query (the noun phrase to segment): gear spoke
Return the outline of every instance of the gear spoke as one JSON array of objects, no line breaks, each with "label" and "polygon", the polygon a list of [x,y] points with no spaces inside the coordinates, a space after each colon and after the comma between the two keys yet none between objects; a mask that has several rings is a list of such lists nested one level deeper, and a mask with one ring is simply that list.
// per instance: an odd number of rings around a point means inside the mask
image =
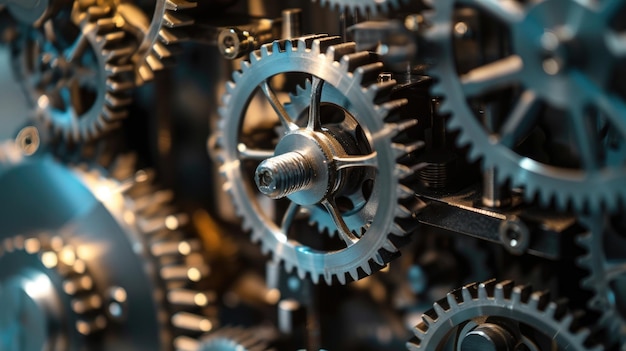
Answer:
[{"label": "gear spoke", "polygon": [[293,121],[286,111],[283,105],[279,100],[276,94],[269,84],[268,80],[264,80],[260,85],[262,91],[265,96],[272,107],[276,113],[282,125],[288,130],[295,130],[299,128]]},{"label": "gear spoke", "polygon": [[496,18],[506,23],[515,23],[521,21],[524,17],[525,11],[522,5],[518,2],[511,0],[474,0],[470,2]]},{"label": "gear spoke", "polygon": [[359,239],[352,233],[347,225],[344,220],[342,215],[337,206],[333,200],[327,198],[322,201],[322,205],[326,208],[337,228],[339,235],[348,246],[354,245]]},{"label": "gear spoke", "polygon": [[285,234],[289,232],[289,229],[291,226],[295,217],[299,211],[301,206],[298,204],[292,201],[289,205],[283,216],[281,223],[281,231]]},{"label": "gear spoke", "polygon": [[598,142],[595,128],[589,123],[588,116],[582,113],[582,111],[579,113],[573,111],[571,117],[572,125],[576,142],[581,159],[581,167],[587,171],[593,173],[599,170],[598,155]]},{"label": "gear spoke", "polygon": [[88,46],[88,42],[85,35],[82,31],[74,41],[72,45],[65,50],[63,54],[64,57],[68,63],[75,63],[78,58],[82,56]]},{"label": "gear spoke", "polygon": [[360,156],[351,156],[341,157],[335,156],[334,159],[336,166],[337,170],[353,167],[371,167],[376,168],[378,167],[377,160],[377,153],[375,152],[369,153],[371,154]]},{"label": "gear spoke", "polygon": [[521,95],[518,101],[507,120],[501,128],[500,133],[500,143],[508,147],[512,147],[516,145],[517,142],[531,131],[535,124],[538,115],[537,110],[540,104],[540,100],[535,93],[529,90],[525,90]]},{"label": "gear spoke", "polygon": [[307,129],[313,131],[317,131],[321,130],[320,111],[320,107],[322,92],[324,81],[317,77],[313,75],[311,94],[307,125]]},{"label": "gear spoke", "polygon": [[499,88],[517,81],[524,65],[520,56],[514,55],[510,56],[482,66],[473,69],[461,77],[462,88],[466,95],[472,97],[478,96],[482,94]]},{"label": "gear spoke", "polygon": [[262,161],[271,157],[275,155],[273,150],[249,149],[245,144],[239,143],[237,147],[239,154],[240,158],[250,160],[255,160]]}]

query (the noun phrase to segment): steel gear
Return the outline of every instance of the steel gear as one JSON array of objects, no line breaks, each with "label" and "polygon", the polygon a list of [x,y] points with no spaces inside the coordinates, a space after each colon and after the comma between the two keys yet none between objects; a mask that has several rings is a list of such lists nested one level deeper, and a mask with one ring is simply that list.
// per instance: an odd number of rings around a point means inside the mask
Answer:
[{"label": "steel gear", "polygon": [[[408,350],[481,350],[494,349],[555,350],[601,350],[602,346],[590,347],[586,346],[590,334],[589,330],[575,326],[573,314],[568,313],[564,305],[549,301],[549,295],[544,292],[533,292],[529,286],[515,285],[510,281],[497,282],[492,280],[481,284],[473,283],[448,293],[445,298],[435,303],[432,308],[422,315],[422,320],[414,329],[415,337],[407,343]],[[537,333],[543,334],[539,338]]]},{"label": "steel gear", "polygon": [[236,327],[223,327],[205,336],[201,339],[198,351],[268,351],[270,350],[264,341],[260,340],[252,331]]},{"label": "steel gear", "polygon": [[[61,237],[42,234],[32,236],[24,235],[3,238],[0,244],[0,298],[4,304],[0,314],[0,328],[4,331],[0,343],[1,350],[36,350],[47,344],[53,350],[70,349],[69,345],[84,343],[86,337],[104,329],[107,323],[103,308],[103,303],[84,261],[78,258],[74,247],[63,242]],[[60,308],[54,308],[57,300],[64,301]],[[28,326],[24,329],[20,324]]]},{"label": "steel gear", "polygon": [[[355,52],[355,43],[342,43],[339,37],[313,35],[292,40],[276,41],[252,53],[249,61],[242,61],[242,71],[233,73],[234,82],[227,85],[227,93],[223,99],[216,150],[222,162],[220,170],[225,179],[225,188],[231,195],[246,230],[252,230],[252,241],[261,242],[262,251],[274,253],[274,261],[282,261],[289,272],[295,268],[302,279],[308,273],[316,284],[321,276],[330,285],[334,277],[344,285],[348,277],[356,280],[385,265],[398,251],[395,242],[411,230],[414,205],[413,191],[402,182],[413,173],[410,165],[404,164],[403,157],[416,149],[414,141],[403,139],[405,130],[415,125],[416,120],[401,120],[394,112],[405,104],[403,99],[380,104],[375,103],[393,88],[395,81],[375,83],[382,66],[370,52]],[[325,208],[331,216],[345,247],[331,251],[317,250],[288,238],[289,230],[300,211],[318,206]],[[242,138],[242,129],[247,125],[246,113],[250,99],[258,86],[276,112],[286,131],[274,149],[249,145]],[[375,203],[376,211],[372,211],[367,232],[351,233],[334,196],[357,181],[366,168],[376,168],[376,178],[367,191],[369,201]],[[306,126],[298,126],[293,116],[289,116],[270,84],[271,77],[290,72],[312,75],[312,99]],[[325,127],[320,101],[324,95],[325,86],[342,92],[346,105],[334,107],[343,119],[352,110],[359,129],[359,141],[354,140],[342,131]],[[258,191],[273,199],[283,197],[289,200],[281,224],[276,224],[258,200]],[[256,167],[254,185],[249,182],[246,167]],[[313,178],[309,172],[316,172]]]},{"label": "steel gear", "polygon": [[582,281],[580,286],[595,293],[588,303],[590,309],[602,313],[598,324],[606,328],[608,338],[622,346],[620,350],[626,349],[626,315],[622,307],[624,303],[626,283],[626,268],[624,264],[626,260],[625,240],[622,232],[618,233],[618,229],[614,226],[606,216],[596,215],[581,218],[581,222],[588,231],[578,237],[578,243],[586,250],[585,254],[578,258],[578,265],[590,273]]},{"label": "steel gear", "polygon": [[[448,127],[461,132],[457,143],[461,146],[471,145],[470,160],[482,158],[485,169],[496,168],[499,182],[511,179],[514,186],[524,186],[527,199],[537,198],[544,204],[555,203],[559,208],[590,209],[614,209],[626,199],[626,173],[623,153],[616,155],[626,136],[626,106],[623,93],[611,88],[613,72],[625,56],[623,35],[609,23],[625,5],[620,1],[587,2],[554,0],[536,2],[453,0],[433,1],[434,12],[430,18],[432,24],[426,35],[437,57],[430,73],[438,79],[432,94],[444,97],[440,112],[453,114]],[[492,51],[485,52],[479,64],[473,63],[466,67],[470,51],[461,58],[457,45],[474,31],[464,22],[455,20],[455,12],[459,7],[476,9],[483,23],[493,23],[492,43],[500,40],[505,48],[497,58]],[[484,102],[495,96],[509,96],[504,108],[485,108]],[[554,144],[545,145],[537,152],[527,150],[544,135]]]},{"label": "steel gear", "polygon": [[[204,259],[200,242],[182,231],[186,216],[173,213],[168,205],[172,192],[158,190],[151,184],[152,174],[144,171],[134,172],[134,159],[130,157],[119,157],[109,172],[90,167],[77,167],[69,169],[58,164],[48,157],[32,157],[20,159],[14,145],[8,152],[0,151],[1,159],[11,162],[0,168],[0,188],[6,200],[13,204],[8,208],[3,207],[0,219],[4,224],[3,234],[0,238],[3,246],[0,262],[10,261],[8,273],[30,271],[43,272],[47,262],[73,260],[72,273],[59,263],[50,266],[62,269],[65,282],[57,282],[66,294],[76,294],[78,299],[46,300],[39,310],[29,311],[45,317],[31,320],[37,327],[40,320],[55,322],[56,310],[70,306],[78,317],[97,316],[94,323],[77,324],[76,330],[84,334],[102,324],[100,317],[89,310],[90,306],[104,313],[108,327],[102,330],[103,337],[96,339],[104,349],[163,350],[177,349],[190,338],[195,339],[214,328],[216,322],[212,317],[211,306],[216,296],[206,286],[209,269]],[[49,246],[42,238],[40,246],[27,237],[11,236],[13,232],[27,232],[31,229],[44,227],[49,235]],[[43,330],[38,340],[45,343],[68,337],[64,333],[57,334]],[[57,249],[53,258],[47,249],[40,252],[39,260],[24,261],[36,247]],[[67,344],[56,349],[80,349],[86,343],[76,338],[66,340]],[[20,180],[33,177],[39,179],[37,186],[22,186]],[[2,298],[0,311],[14,311],[4,307],[8,300]],[[32,348],[19,348],[27,351],[41,349],[43,344]],[[20,292],[11,286],[9,293]],[[91,279],[93,287],[85,282],[87,278]],[[20,327],[30,329],[30,324]],[[63,244],[55,243],[62,239]]]},{"label": "steel gear", "polygon": [[[47,21],[44,30],[25,26],[20,38],[13,43],[12,52],[12,63],[30,104],[38,111],[38,115],[69,142],[79,142],[93,139],[117,126],[120,120],[126,116],[125,108],[130,101],[126,93],[133,85],[128,74],[132,71],[132,66],[121,63],[121,59],[132,53],[132,48],[126,45],[123,32],[117,30],[108,7],[94,6],[83,12],[79,10],[76,2],[71,14],[61,13]],[[80,24],[74,28],[70,20]]]},{"label": "steel gear", "polygon": [[[393,8],[397,9],[401,3],[407,3],[409,0],[319,0],[319,1],[323,7],[327,5],[334,9],[357,11],[357,10],[364,14],[368,12],[374,15],[379,12],[386,12]],[[317,0],[313,0],[315,3]]]}]

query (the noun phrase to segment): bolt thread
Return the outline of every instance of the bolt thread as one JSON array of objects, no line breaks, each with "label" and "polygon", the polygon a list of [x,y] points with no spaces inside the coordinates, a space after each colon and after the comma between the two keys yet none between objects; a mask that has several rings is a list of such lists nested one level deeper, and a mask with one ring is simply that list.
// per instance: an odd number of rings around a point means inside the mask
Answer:
[{"label": "bolt thread", "polygon": [[264,194],[274,199],[279,199],[309,187],[312,182],[313,174],[311,165],[304,156],[296,152],[289,152],[284,154],[272,157],[263,161],[257,168],[255,175],[255,179],[258,189]]}]

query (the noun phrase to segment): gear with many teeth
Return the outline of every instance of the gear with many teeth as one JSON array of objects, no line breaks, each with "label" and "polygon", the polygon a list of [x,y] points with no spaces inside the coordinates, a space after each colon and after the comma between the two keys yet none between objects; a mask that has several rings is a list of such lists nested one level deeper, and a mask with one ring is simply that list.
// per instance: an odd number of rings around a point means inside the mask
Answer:
[{"label": "gear with many teeth", "polygon": [[[537,199],[543,204],[578,210],[614,210],[626,202],[626,157],[623,151],[626,138],[626,103],[623,91],[612,87],[612,80],[624,56],[624,34],[611,23],[626,9],[622,1],[583,2],[574,0],[516,1],[441,0],[432,2],[434,11],[429,18],[431,25],[425,34],[436,58],[429,72],[438,80],[431,93],[444,98],[439,113],[451,114],[449,128],[461,132],[457,141],[461,147],[470,146],[470,160],[482,159],[485,170],[495,168],[499,184],[511,180],[512,186],[525,188],[526,199]],[[467,23],[456,19],[462,11],[474,11],[481,22],[481,28],[492,28],[491,32],[481,33],[484,43],[509,43],[498,48],[485,48],[484,52],[460,51],[474,36],[468,34],[479,28],[469,28]],[[568,16],[557,16],[553,14],[572,14]]]},{"label": "gear with many teeth", "polygon": [[[334,9],[358,11],[363,14],[369,13],[373,15],[377,14],[379,12],[386,12],[392,9],[397,9],[401,3],[408,3],[408,0],[319,0],[322,6],[328,6]],[[312,0],[315,2],[318,0]]]},{"label": "gear with many teeth", "polygon": [[588,271],[588,275],[582,280],[581,285],[584,289],[593,292],[593,296],[588,302],[588,308],[600,313],[598,324],[606,329],[609,341],[622,345],[621,351],[626,347],[626,315],[620,307],[624,304],[626,296],[626,244],[623,231],[619,229],[618,220],[609,218],[604,215],[589,215],[581,218],[581,223],[587,231],[577,237],[577,242],[586,252],[578,258],[577,262],[580,267]]},{"label": "gear with many teeth", "polygon": [[[160,350],[175,350],[189,339],[196,339],[216,327],[214,308],[215,294],[207,287],[209,270],[199,239],[184,230],[187,215],[174,213],[169,204],[173,193],[156,189],[152,183],[153,176],[150,172],[134,170],[134,156],[117,157],[108,171],[96,166],[65,167],[46,155],[20,158],[16,144],[3,145],[0,151],[0,190],[10,207],[4,208],[0,216],[4,228],[2,236],[10,239],[0,241],[3,246],[0,263],[12,258],[9,265],[1,264],[12,272],[21,272],[23,267],[30,272],[26,259],[32,256],[29,252],[38,247],[45,249],[38,255],[41,268],[49,266],[62,271],[66,282],[59,283],[67,294],[76,294],[76,299],[65,298],[46,300],[39,310],[44,318],[37,318],[54,324],[57,310],[70,306],[80,316],[97,318],[90,323],[77,324],[77,330],[85,334],[103,324],[100,316],[91,311],[96,308],[107,318],[101,337],[93,339],[89,335],[82,339],[65,337],[68,328],[57,334],[53,328],[44,329],[38,337],[42,344],[20,350],[40,350],[43,344],[62,338],[69,344],[56,349],[79,349],[95,340],[105,349]],[[34,232],[46,232],[49,238],[35,242],[20,234]],[[1,311],[8,311],[5,305],[10,300],[0,299]],[[49,253],[48,247],[55,249],[54,256]],[[38,179],[33,182],[23,182],[24,179]],[[69,266],[77,272],[65,272]],[[18,248],[26,253],[16,254]]]},{"label": "gear with many teeth", "polygon": [[120,120],[126,117],[125,107],[131,102],[126,92],[132,88],[132,66],[123,63],[124,59],[132,53],[132,47],[126,42],[125,33],[117,29],[110,8],[105,6],[92,6],[84,10],[80,9],[77,1],[71,11],[61,11],[46,21],[41,29],[23,26],[19,38],[12,42],[12,64],[30,105],[36,110],[38,115],[68,142],[80,142],[94,139],[118,126]]},{"label": "gear with many teeth", "polygon": [[[295,269],[302,279],[308,274],[316,284],[322,278],[329,284],[335,279],[344,285],[349,279],[357,280],[382,267],[399,253],[397,246],[415,226],[412,215],[417,205],[411,189],[405,182],[414,171],[407,155],[421,146],[404,133],[416,124],[416,120],[404,119],[397,112],[405,103],[404,99],[383,102],[395,85],[395,81],[376,82],[383,66],[372,53],[355,51],[355,43],[343,43],[339,36],[313,35],[290,40],[283,40],[264,45],[241,64],[242,71],[235,72],[224,97],[215,151],[222,163],[219,170],[225,179],[224,188],[232,197],[238,213],[243,219],[243,228],[252,231],[252,241],[261,243],[262,252],[272,252],[274,260],[283,262],[288,271]],[[342,241],[340,249],[318,249],[294,240],[292,235],[312,235],[313,241],[319,237],[315,230],[310,233],[292,232],[298,219],[315,206],[328,212]],[[303,79],[311,79],[311,96],[306,123],[296,124],[297,116],[290,116],[271,84],[272,78],[287,73],[304,75]],[[367,231],[355,233],[351,231],[343,217],[350,205],[337,202],[337,196],[356,184],[361,184],[360,179],[372,172],[375,179],[362,189],[368,210]],[[276,145],[268,145],[267,141],[254,137],[254,123],[275,124],[277,119],[271,115],[260,122],[245,118],[256,90],[273,108],[285,131]],[[342,105],[324,104],[327,89],[343,94]],[[284,210],[277,224],[269,210],[275,207]],[[327,118],[344,118],[352,122],[327,124]],[[352,131],[341,130],[346,123],[351,125]]]},{"label": "gear with many teeth", "polygon": [[460,349],[485,350],[574,350],[578,351],[603,350],[602,346],[588,346],[590,330],[577,325],[574,315],[568,311],[564,303],[551,302],[547,292],[534,291],[528,286],[516,285],[511,281],[498,282],[492,280],[482,283],[473,283],[448,293],[446,297],[434,304],[433,308],[424,313],[421,320],[414,329],[415,337],[407,343],[408,350],[437,350]]},{"label": "gear with many teeth", "polygon": [[[0,329],[5,332],[0,341],[0,348],[4,350],[38,350],[45,344],[55,350],[68,349],[68,344],[82,343],[90,336],[104,329],[108,323],[104,313],[102,299],[86,266],[85,262],[77,257],[75,247],[65,243],[61,237],[43,233],[36,235],[19,235],[0,238],[0,298],[4,307],[0,310]],[[55,306],[58,301],[63,301],[60,306]],[[57,333],[57,338],[48,336]],[[29,326],[22,329],[19,324]]]}]

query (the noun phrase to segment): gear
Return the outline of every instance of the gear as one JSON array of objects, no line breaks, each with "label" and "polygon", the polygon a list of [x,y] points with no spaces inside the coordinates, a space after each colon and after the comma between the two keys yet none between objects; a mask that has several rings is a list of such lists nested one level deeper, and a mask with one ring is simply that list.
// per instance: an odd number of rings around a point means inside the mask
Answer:
[{"label": "gear", "polygon": [[[400,3],[408,3],[408,0],[337,0],[319,0],[322,6],[327,5],[334,9],[357,11],[357,10],[364,14],[368,12],[373,15],[377,14],[379,11],[386,12],[393,8],[397,9],[400,5]],[[315,3],[317,0],[313,0]]]},{"label": "gear", "polygon": [[[65,244],[60,237],[42,234],[34,236],[20,235],[10,237],[4,237],[0,244],[0,297],[5,305],[0,312],[0,328],[6,332],[0,340],[0,347],[4,350],[37,350],[47,343],[52,349],[67,349],[67,343],[72,344],[83,342],[86,337],[104,329],[107,323],[102,306],[102,298],[98,293],[84,261],[78,258],[74,247]],[[48,304],[55,304],[56,300],[64,301],[63,307],[56,309]],[[21,329],[20,324],[28,327]],[[57,337],[49,337],[58,333]]]},{"label": "gear", "polygon": [[443,299],[435,303],[433,307],[422,315],[422,320],[414,329],[415,337],[407,343],[408,350],[446,350],[454,344],[454,350],[466,349],[478,350],[497,349],[552,350],[601,350],[601,346],[587,347],[590,330],[575,327],[574,318],[561,304],[550,302],[548,294],[544,292],[534,292],[527,286],[515,285],[510,281],[497,282],[493,280],[481,284],[473,283],[451,292]]},{"label": "gear", "polygon": [[606,328],[608,338],[622,346],[621,351],[626,348],[626,315],[622,307],[624,303],[626,283],[626,269],[624,265],[626,258],[625,239],[622,233],[618,233],[616,227],[610,224],[609,219],[602,215],[581,217],[581,222],[588,231],[578,237],[578,243],[586,250],[585,254],[578,258],[578,265],[587,270],[590,274],[582,280],[582,287],[595,293],[589,301],[588,307],[601,313],[598,324]]},{"label": "gear", "polygon": [[270,351],[265,342],[261,340],[251,331],[236,327],[223,327],[205,336],[201,339],[198,351]]},{"label": "gear", "polygon": [[[20,160],[13,155],[18,152],[9,148],[0,159],[15,163],[0,167],[0,188],[6,200],[14,205],[3,209],[0,219],[5,229],[0,239],[4,245],[2,261],[10,256],[5,253],[12,248],[48,247],[29,243],[28,239],[11,239],[13,232],[30,232],[30,228],[47,228],[51,242],[62,239],[65,245],[53,244],[47,246],[59,249],[56,261],[71,259],[83,263],[100,300],[107,324],[115,327],[103,329],[104,336],[98,339],[103,349],[173,350],[190,338],[195,339],[215,327],[211,306],[215,298],[213,292],[205,290],[209,272],[199,240],[182,231],[187,216],[173,213],[167,205],[173,194],[167,191],[157,191],[151,183],[152,175],[144,171],[134,172],[134,157],[119,157],[109,172],[90,167],[65,168],[46,157],[31,157]],[[96,299],[89,298],[81,305],[68,300],[47,301],[37,312],[46,317],[33,320],[49,320],[57,315],[55,311],[69,305],[80,313],[87,313],[87,301],[97,308]],[[21,272],[21,267],[30,268],[21,260],[1,267],[10,267],[9,272]],[[69,346],[58,349],[80,349],[84,343],[77,339],[68,339]],[[23,187],[21,179],[36,177],[41,185]],[[44,330],[40,336],[42,342],[53,342],[57,336]],[[74,282],[75,272],[63,273]],[[43,251],[41,260],[45,266],[48,254]],[[7,300],[2,298],[0,311],[4,311]],[[67,292],[71,285],[58,283]],[[74,264],[73,269],[81,271],[81,265]],[[79,291],[79,297],[90,295]],[[101,325],[97,322],[84,326]],[[41,346],[23,350],[41,349]],[[57,268],[65,268],[58,263]]]},{"label": "gear", "polygon": [[[395,85],[395,81],[375,83],[382,66],[371,53],[355,53],[355,43],[342,43],[339,37],[314,35],[292,40],[276,41],[252,53],[249,61],[242,62],[242,71],[233,73],[234,83],[229,83],[223,101],[216,152],[222,161],[220,169],[226,181],[225,188],[232,197],[245,229],[252,230],[252,241],[261,242],[262,252],[273,252],[275,261],[283,261],[288,271],[295,268],[302,279],[308,273],[316,284],[321,275],[329,285],[334,277],[344,285],[348,276],[356,280],[386,264],[398,250],[395,242],[406,235],[414,223],[411,219],[415,204],[412,190],[402,182],[413,172],[403,157],[421,145],[405,137],[404,131],[416,124],[416,120],[401,120],[394,112],[405,104],[403,99],[376,105]],[[343,242],[343,248],[329,251],[317,250],[287,238],[294,222],[300,212],[314,207],[325,208],[330,214]],[[294,116],[289,116],[270,84],[270,78],[285,73],[312,75],[313,99],[305,127],[297,126]],[[259,145],[265,141],[255,141],[251,134],[243,135],[252,121],[246,117],[250,99],[258,86],[275,110],[286,131],[276,146]],[[370,167],[376,170],[375,181],[363,190],[366,201],[374,203],[376,210],[369,213],[367,232],[354,234],[347,226],[343,213],[354,204],[339,205],[336,196],[360,181]],[[287,205],[280,225],[275,223],[257,197],[258,191],[271,199],[286,198],[273,203]],[[343,106],[328,105],[331,110],[325,110],[320,102],[326,94],[324,89],[333,89],[341,92],[345,98]],[[347,131],[324,125],[329,117],[355,121],[355,138]],[[247,181],[249,171],[254,172],[256,185]]]},{"label": "gear", "polygon": [[[133,85],[128,73],[132,71],[132,66],[122,64],[120,60],[132,53],[132,49],[124,41],[124,33],[115,29],[115,25],[108,7],[94,6],[83,12],[78,9],[77,2],[74,7],[71,14],[63,12],[48,20],[42,29],[24,27],[20,38],[13,42],[12,57],[14,69],[30,103],[38,112],[38,114],[69,142],[78,142],[93,139],[117,126],[119,120],[127,116],[124,108],[130,101],[126,93]],[[70,20],[80,24],[77,29]]]},{"label": "gear", "polygon": [[[434,12],[430,18],[432,25],[425,36],[433,44],[433,52],[438,58],[432,67],[431,74],[440,81],[433,87],[433,94],[444,98],[439,112],[452,114],[449,124],[450,130],[460,130],[459,146],[471,145],[470,160],[482,158],[485,169],[496,168],[500,184],[510,179],[514,186],[524,186],[527,199],[539,198],[540,202],[547,205],[553,203],[560,208],[589,209],[615,209],[626,200],[626,173],[624,152],[618,152],[626,136],[626,106],[623,92],[613,88],[614,71],[625,57],[623,35],[610,23],[625,3],[618,1],[589,2],[552,0],[538,2],[454,0],[433,1]],[[492,31],[480,36],[486,40],[476,46],[485,47],[494,43],[505,43],[495,50],[487,49],[479,57],[466,49],[462,57],[458,54],[477,29],[454,16],[469,8],[476,11],[482,29],[491,26]],[[489,99],[506,100],[504,104],[491,103]],[[494,52],[511,52],[494,57]],[[568,16],[557,16],[553,14],[572,14]]]}]

